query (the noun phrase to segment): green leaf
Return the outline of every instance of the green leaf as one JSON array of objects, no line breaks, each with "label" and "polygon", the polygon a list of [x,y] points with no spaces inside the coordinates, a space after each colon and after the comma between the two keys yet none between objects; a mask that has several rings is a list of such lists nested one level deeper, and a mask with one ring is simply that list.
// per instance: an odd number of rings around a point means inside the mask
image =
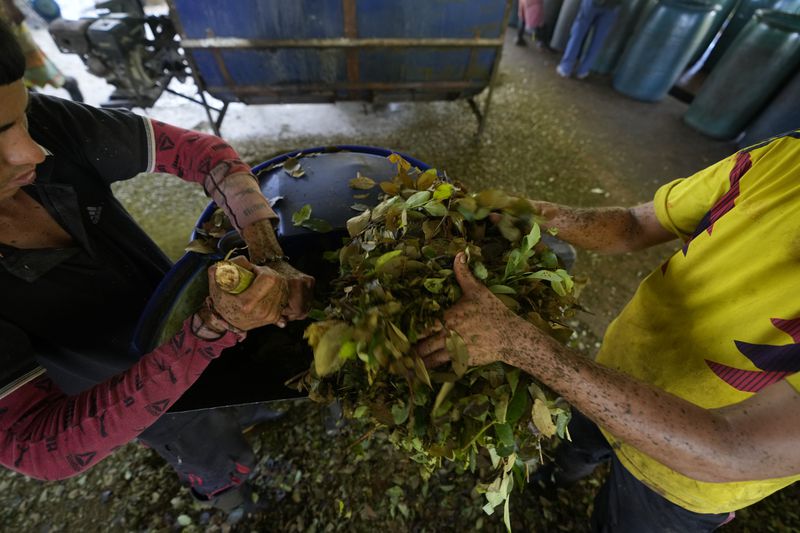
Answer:
[{"label": "green leaf", "polygon": [[434,414],[443,403],[449,394],[453,389],[455,385],[453,382],[446,382],[442,384],[442,385],[436,397],[433,409]]},{"label": "green leaf", "polygon": [[415,374],[419,380],[426,384],[430,388],[432,388],[430,377],[424,363],[421,358],[415,356],[414,360],[415,366],[414,365]]},{"label": "green leaf", "polygon": [[368,209],[358,215],[347,220],[346,225],[350,237],[354,237],[360,234],[369,225],[371,217],[371,211]]},{"label": "green leaf", "polygon": [[513,431],[511,425],[507,423],[503,423],[494,425],[495,435],[498,441],[497,452],[501,457],[506,457],[512,454],[515,449],[515,440]]},{"label": "green leaf", "polygon": [[510,498],[506,498],[504,506],[504,516],[503,520],[509,533],[513,530],[511,529],[510,512]]},{"label": "green leaf", "polygon": [[376,183],[373,179],[370,178],[357,173],[357,177],[350,180],[349,182],[349,186],[354,189],[364,190],[368,190],[374,187]]},{"label": "green leaf", "polygon": [[487,269],[483,263],[477,260],[473,265],[473,273],[475,277],[481,280],[486,280],[489,274]]},{"label": "green leaf", "polygon": [[508,241],[512,242],[516,242],[520,239],[521,235],[521,231],[515,226],[512,217],[508,216],[502,216],[498,222],[497,227],[501,233]]},{"label": "green leaf", "polygon": [[418,177],[416,186],[419,191],[426,190],[437,180],[438,176],[436,169],[429,169],[424,172]]},{"label": "green leaf", "polygon": [[508,255],[508,257],[505,270],[504,279],[507,279],[511,276],[515,274],[520,270],[520,266],[522,262],[520,251],[517,249],[513,249]]},{"label": "green leaf", "polygon": [[339,322],[327,329],[322,335],[314,349],[314,365],[316,372],[319,376],[325,376],[338,370],[344,362],[339,356],[339,352],[343,343],[350,338],[352,330],[349,325],[343,322]]},{"label": "green leaf", "polygon": [[390,339],[394,345],[401,354],[407,353],[410,349],[410,343],[407,337],[393,322],[389,322],[388,325],[389,326],[388,331]]},{"label": "green leaf", "polygon": [[563,439],[565,437],[568,424],[571,418],[570,412],[564,412],[558,414],[556,418],[556,432],[559,437]]},{"label": "green leaf", "polygon": [[559,269],[555,271],[562,279],[566,289],[568,292],[572,290],[574,286],[574,282],[570,274],[566,270],[562,269]]},{"label": "green leaf", "polygon": [[541,237],[541,231],[539,225],[534,223],[530,231],[526,236],[524,240],[523,247],[524,251],[529,251],[533,249],[536,244],[540,241]]},{"label": "green leaf", "polygon": [[506,374],[506,381],[508,382],[512,392],[516,391],[520,376],[520,370],[515,368],[506,371],[505,376]]},{"label": "green leaf", "polygon": [[408,418],[409,411],[409,407],[406,403],[400,402],[392,405],[391,410],[392,416],[395,424],[399,425],[405,422]]},{"label": "green leaf", "polygon": [[540,254],[539,257],[543,267],[549,269],[556,269],[558,266],[558,258],[556,254],[550,250],[546,250]]},{"label": "green leaf", "polygon": [[534,402],[532,414],[532,418],[535,426],[545,437],[549,438],[556,434],[557,429],[552,420],[550,410],[538,397]]},{"label": "green leaf", "polygon": [[431,193],[428,191],[418,191],[410,196],[406,201],[405,205],[407,209],[412,209],[420,207],[427,202],[431,197]]},{"label": "green leaf", "polygon": [[464,216],[460,212],[452,210],[448,212],[448,216],[457,230],[459,234],[465,234],[464,227]]},{"label": "green leaf", "polygon": [[339,350],[338,354],[339,358],[345,361],[356,357],[357,349],[357,343],[353,341],[347,341],[342,344]]},{"label": "green leaf", "polygon": [[328,317],[327,316],[324,310],[314,308],[309,312],[308,317],[313,320],[319,321],[320,320],[324,320]]},{"label": "green leaf", "polygon": [[434,294],[438,294],[442,291],[443,283],[445,282],[445,278],[426,278],[423,283],[423,286],[430,292]]},{"label": "green leaf", "polygon": [[442,204],[436,201],[428,201],[423,206],[426,212],[432,216],[437,217],[442,217],[448,215],[448,209]]},{"label": "green leaf", "polygon": [[462,338],[456,331],[451,330],[446,340],[446,346],[451,356],[452,367],[457,376],[462,377],[468,368],[469,354],[467,347]]},{"label": "green leaf", "polygon": [[448,199],[452,197],[454,190],[454,186],[449,183],[442,183],[436,187],[433,196],[434,200],[440,201]]},{"label": "green leaf", "polygon": [[310,204],[306,204],[299,210],[292,215],[292,221],[294,226],[301,226],[303,222],[309,219],[312,209]]},{"label": "green leaf", "polygon": [[505,423],[507,420],[507,413],[509,402],[508,396],[503,396],[503,397],[495,399],[494,404],[494,413],[496,421],[500,423]]},{"label": "green leaf", "polygon": [[489,287],[490,291],[495,294],[503,294],[516,295],[517,291],[511,287],[506,285],[498,284],[497,285],[493,285]]},{"label": "green leaf", "polygon": [[396,250],[385,253],[377,258],[375,265],[375,269],[379,269],[384,265],[390,260],[401,255],[403,253],[402,250]]},{"label": "green leaf", "polygon": [[549,281],[553,290],[558,294],[565,297],[567,291],[572,289],[574,283],[572,279],[566,271],[562,269],[560,269],[555,272],[544,270],[526,274],[525,277],[529,279],[539,279]]},{"label": "green leaf", "polygon": [[521,386],[516,388],[511,400],[509,403],[506,415],[506,421],[510,424],[516,423],[530,408],[530,397],[526,387]]},{"label": "green leaf", "polygon": [[491,504],[493,508],[503,503],[506,499],[504,494],[499,487],[494,490],[487,490],[485,496],[490,506]]},{"label": "green leaf", "polygon": [[354,412],[353,414],[353,418],[358,419],[362,418],[366,415],[368,411],[368,407],[364,405],[360,405],[362,406],[357,407]]},{"label": "green leaf", "polygon": [[317,218],[310,218],[299,224],[304,228],[321,233],[325,233],[329,232],[333,229],[330,223],[323,219]]}]

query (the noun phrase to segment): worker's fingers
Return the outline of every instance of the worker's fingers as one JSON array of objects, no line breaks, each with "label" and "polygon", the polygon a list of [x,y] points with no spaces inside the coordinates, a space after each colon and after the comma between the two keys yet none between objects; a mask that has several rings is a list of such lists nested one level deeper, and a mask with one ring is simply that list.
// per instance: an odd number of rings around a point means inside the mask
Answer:
[{"label": "worker's fingers", "polygon": [[445,347],[432,353],[428,356],[423,359],[426,368],[435,368],[444,364],[451,360],[451,356],[449,351]]},{"label": "worker's fingers", "polygon": [[454,263],[454,268],[455,276],[463,292],[465,297],[476,297],[476,292],[485,288],[473,275],[468,265],[466,254],[463,252],[459,252],[456,257]]},{"label": "worker's fingers", "polygon": [[[236,295],[229,294],[223,291],[216,286],[214,275],[216,267],[212,266],[209,270],[209,290],[216,309],[229,323],[242,330],[248,330],[268,324],[277,324],[281,322],[284,310],[288,304],[289,295],[288,284],[285,278],[267,267],[252,266],[256,275],[248,289]],[[236,261],[240,266],[247,267],[249,263],[246,259],[237,257]]]},{"label": "worker's fingers", "polygon": [[270,267],[277,272],[285,277],[288,282],[289,294],[288,304],[283,314],[288,320],[299,320],[305,318],[310,310],[313,297],[315,282],[314,278],[296,269],[286,261],[271,262]]},{"label": "worker's fingers", "polygon": [[243,255],[238,255],[227,259],[231,262],[235,263],[244,268],[251,271],[255,271],[255,264],[251,262]]},{"label": "worker's fingers", "polygon": [[446,339],[447,335],[446,331],[442,329],[417,341],[413,347],[413,352],[420,358],[425,359],[446,346]]},{"label": "worker's fingers", "polygon": [[266,263],[271,259],[277,256],[284,256],[283,252],[279,244],[270,220],[265,219],[260,221],[255,222],[242,229],[241,234],[248,246],[248,252],[251,260],[254,264],[261,265]]},{"label": "worker's fingers", "polygon": [[418,339],[424,339],[428,337],[432,336],[439,332],[444,328],[444,324],[441,321],[437,320],[434,323],[418,334]]}]

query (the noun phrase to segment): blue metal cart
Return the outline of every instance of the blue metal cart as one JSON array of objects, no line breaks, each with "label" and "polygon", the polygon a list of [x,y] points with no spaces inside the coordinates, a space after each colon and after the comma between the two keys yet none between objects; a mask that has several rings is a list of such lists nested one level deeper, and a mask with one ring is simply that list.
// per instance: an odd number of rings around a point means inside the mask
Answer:
[{"label": "blue metal cart", "polygon": [[[223,102],[224,106],[213,119],[210,107],[206,107],[212,126],[218,131],[229,102],[252,104],[283,103],[318,103],[344,101],[383,102],[466,99],[478,120],[478,134],[484,129],[513,0],[167,0],[172,18],[199,88]],[[483,105],[479,106],[474,98],[487,89]]]}]

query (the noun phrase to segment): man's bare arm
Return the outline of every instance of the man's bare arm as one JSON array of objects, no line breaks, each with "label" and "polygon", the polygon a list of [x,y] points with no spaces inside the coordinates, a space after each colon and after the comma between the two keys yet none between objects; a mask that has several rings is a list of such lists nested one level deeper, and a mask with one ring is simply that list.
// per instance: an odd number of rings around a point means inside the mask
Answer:
[{"label": "man's bare arm", "polygon": [[609,253],[623,253],[642,249],[675,239],[675,235],[667,231],[658,221],[652,202],[629,208],[620,207],[598,208],[576,208],[545,202],[532,201],[534,208],[545,221],[544,227],[558,230],[557,236],[561,239],[583,249]]},{"label": "man's bare arm", "polygon": [[[501,360],[531,374],[560,394],[584,414],[620,439],[687,477],[708,482],[728,482],[782,477],[800,473],[800,396],[786,381],[778,382],[739,404],[716,410],[705,409],[615,370],[600,365],[572,351],[516,315],[472,277],[466,264],[461,262],[462,254],[456,259],[455,272],[465,296],[445,314],[447,328],[456,330],[465,339],[470,355],[470,364],[479,365]],[[450,360],[444,345],[444,334],[440,333],[416,344],[416,350],[430,366]]]}]

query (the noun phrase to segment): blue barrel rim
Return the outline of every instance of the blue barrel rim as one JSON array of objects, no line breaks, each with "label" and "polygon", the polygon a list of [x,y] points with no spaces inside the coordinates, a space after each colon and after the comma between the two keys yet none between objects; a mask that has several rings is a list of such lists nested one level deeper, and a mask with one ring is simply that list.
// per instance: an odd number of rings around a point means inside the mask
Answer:
[{"label": "blue barrel rim", "polygon": [[[379,147],[364,145],[329,145],[289,151],[274,157],[251,168],[253,174],[257,175],[262,171],[270,166],[282,163],[288,158],[320,153],[353,152],[387,157],[392,154],[398,154],[414,166],[424,171],[433,167],[421,161],[402,152]],[[212,200],[206,207],[198,218],[190,235],[190,242],[198,238],[197,230],[213,213],[216,209],[216,205]]]},{"label": "blue barrel rim", "polygon": [[714,11],[722,11],[722,5],[713,1],[693,0],[662,0],[654,6],[654,9],[660,5],[681,8],[691,11],[709,12]]},{"label": "blue barrel rim", "polygon": [[[173,265],[156,287],[141,314],[132,338],[132,348],[141,354],[145,348],[145,342],[153,340],[144,336],[150,326],[150,321],[141,318],[154,316],[159,302],[153,296],[171,288],[173,279],[181,276],[185,270],[195,270],[213,261],[221,259],[223,255],[218,251],[210,254],[188,251],[183,254]],[[274,157],[253,167],[252,172],[256,175],[263,170],[274,164],[281,163],[290,157],[294,157],[306,155],[313,153],[326,153],[347,152],[362,153],[386,157],[394,153],[399,155],[421,170],[426,170],[433,167],[402,152],[379,147],[356,145],[333,145],[331,146],[322,146],[290,151]],[[211,216],[216,208],[216,204],[212,201],[208,204],[199,217],[191,234],[189,242],[198,238],[197,229],[206,220]]]},{"label": "blue barrel rim", "polygon": [[754,17],[768,26],[786,31],[790,33],[800,33],[800,14],[796,14],[772,9],[757,9],[754,14]]}]

